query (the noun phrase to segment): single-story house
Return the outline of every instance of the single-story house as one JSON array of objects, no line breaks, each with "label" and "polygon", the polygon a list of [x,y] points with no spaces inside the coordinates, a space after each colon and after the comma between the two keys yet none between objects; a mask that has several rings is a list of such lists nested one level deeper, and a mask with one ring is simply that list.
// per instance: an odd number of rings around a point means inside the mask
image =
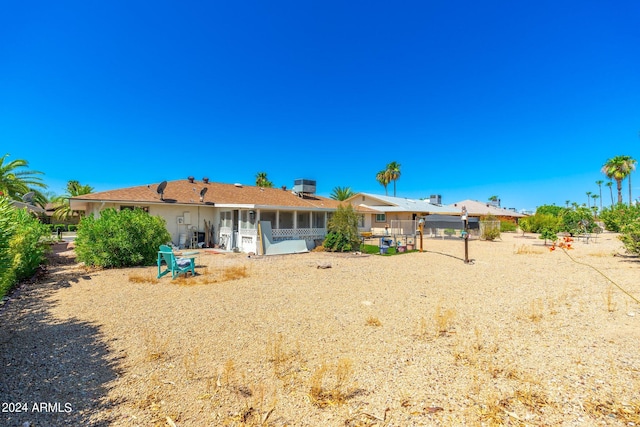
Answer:
[{"label": "single-story house", "polygon": [[[107,208],[124,209],[141,208],[150,214],[164,218],[173,243],[178,246],[192,246],[195,239],[202,246],[215,245],[223,249],[258,253],[258,234],[257,225],[259,221],[271,221],[273,240],[304,239],[311,250],[319,240],[323,240],[326,234],[328,220],[341,202],[315,194],[315,181],[305,181],[305,186],[294,185],[294,189],[272,188],[212,182],[207,178],[200,180],[190,178],[88,194],[70,198],[70,207],[75,210],[83,210],[88,215],[100,216],[100,211]],[[204,242],[205,235],[210,235],[210,242]],[[205,229],[212,229],[213,233],[206,233]]]},{"label": "single-story house", "polygon": [[489,215],[492,215],[496,217],[500,220],[513,222],[517,224],[519,219],[528,216],[514,210],[502,208],[498,203],[492,202],[484,202],[466,199],[468,200],[463,200],[450,205],[448,205],[459,211],[463,206],[466,207],[469,217],[481,217]]},{"label": "single-story house", "polygon": [[[358,193],[344,201],[352,204],[356,210],[363,214],[360,226],[361,231],[369,231],[374,235],[378,235],[389,234],[389,230],[395,221],[416,221],[423,217],[430,215],[460,215],[461,211],[450,206],[432,203],[428,200],[413,199],[380,195],[368,193]],[[411,234],[403,231],[399,234]]]}]

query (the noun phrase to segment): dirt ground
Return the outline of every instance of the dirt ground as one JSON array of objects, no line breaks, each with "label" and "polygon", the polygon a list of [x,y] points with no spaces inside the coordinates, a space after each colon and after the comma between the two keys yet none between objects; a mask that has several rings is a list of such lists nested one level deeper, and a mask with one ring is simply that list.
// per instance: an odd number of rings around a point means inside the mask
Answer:
[{"label": "dirt ground", "polygon": [[505,234],[495,242],[472,240],[469,245],[470,264],[464,264],[464,245],[460,238],[424,239],[424,251],[390,256],[320,253],[266,257],[198,251],[196,277],[156,279],[157,267],[91,271],[76,263],[73,251],[60,245],[46,270],[18,288],[0,308],[0,376],[1,425],[14,426],[90,425],[95,426],[237,426],[241,425],[308,426],[530,425],[543,426],[640,425],[640,259],[626,255],[615,233],[602,233],[595,242],[571,242],[572,248],[551,250],[535,235]]}]

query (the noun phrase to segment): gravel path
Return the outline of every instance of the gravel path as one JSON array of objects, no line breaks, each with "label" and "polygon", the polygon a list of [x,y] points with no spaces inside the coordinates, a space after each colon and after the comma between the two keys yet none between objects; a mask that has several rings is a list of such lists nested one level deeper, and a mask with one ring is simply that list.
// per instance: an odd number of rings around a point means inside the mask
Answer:
[{"label": "gravel path", "polygon": [[640,305],[611,284],[611,279],[636,298],[640,297],[640,259],[626,256],[616,235],[606,232],[594,243],[573,242],[573,251],[549,250],[540,239],[505,233],[498,242],[471,241],[468,248],[474,264],[464,265],[461,239],[425,239],[425,252],[386,257],[362,255],[320,253],[267,257],[199,252],[197,276],[181,280],[155,279],[156,267],[89,271],[74,263],[72,250],[58,253],[45,273],[32,283],[25,283],[0,310],[0,357],[2,424],[9,426],[106,425],[123,426],[175,425],[179,426],[256,425],[292,426],[535,425],[640,425]]}]

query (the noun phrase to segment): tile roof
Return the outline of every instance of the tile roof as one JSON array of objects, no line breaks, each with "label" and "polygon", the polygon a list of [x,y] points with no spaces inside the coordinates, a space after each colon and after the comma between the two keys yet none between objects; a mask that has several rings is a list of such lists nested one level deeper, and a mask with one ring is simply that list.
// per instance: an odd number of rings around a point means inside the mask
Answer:
[{"label": "tile roof", "polygon": [[[277,188],[263,188],[252,186],[199,181],[194,179],[193,183],[186,179],[180,180],[168,181],[163,196],[163,201],[157,191],[159,183],[93,193],[70,198],[72,204],[84,204],[88,202],[115,202],[145,204],[166,204],[231,206],[250,207],[287,207],[311,210],[323,209],[332,210],[336,209],[340,202],[332,199],[314,195],[308,195],[301,197],[288,190]],[[200,191],[205,188],[207,189],[203,202],[200,201]]]},{"label": "tile roof", "polygon": [[485,215],[490,214],[495,216],[522,217],[528,216],[527,215],[508,209],[496,207],[486,202],[482,202],[468,199],[448,205],[458,210],[461,210],[462,206],[466,206],[469,215]]}]

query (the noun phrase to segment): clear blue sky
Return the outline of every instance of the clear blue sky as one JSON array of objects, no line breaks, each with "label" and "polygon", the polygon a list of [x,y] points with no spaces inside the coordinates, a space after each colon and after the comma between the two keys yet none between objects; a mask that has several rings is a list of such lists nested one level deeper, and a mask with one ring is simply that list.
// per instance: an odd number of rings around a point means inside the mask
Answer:
[{"label": "clear blue sky", "polygon": [[[116,1],[63,1],[5,2],[0,19],[0,153],[30,161],[30,169],[41,170],[51,191],[62,194],[67,180],[75,179],[99,191],[195,176],[221,182],[254,184],[256,172],[265,171],[274,184],[292,186],[294,178],[317,179],[318,193],[328,196],[334,186],[349,186],[355,191],[384,193],[374,176],[390,161],[400,162],[402,175],[397,184],[398,196],[417,198],[441,193],[445,204],[468,198],[482,200],[498,194],[504,206],[526,209],[567,200],[586,203],[585,191],[597,192],[596,180],[605,178],[599,171],[606,159],[618,155],[640,156],[640,1],[625,1],[369,1]],[[640,174],[634,181],[634,197],[640,196]]]}]

